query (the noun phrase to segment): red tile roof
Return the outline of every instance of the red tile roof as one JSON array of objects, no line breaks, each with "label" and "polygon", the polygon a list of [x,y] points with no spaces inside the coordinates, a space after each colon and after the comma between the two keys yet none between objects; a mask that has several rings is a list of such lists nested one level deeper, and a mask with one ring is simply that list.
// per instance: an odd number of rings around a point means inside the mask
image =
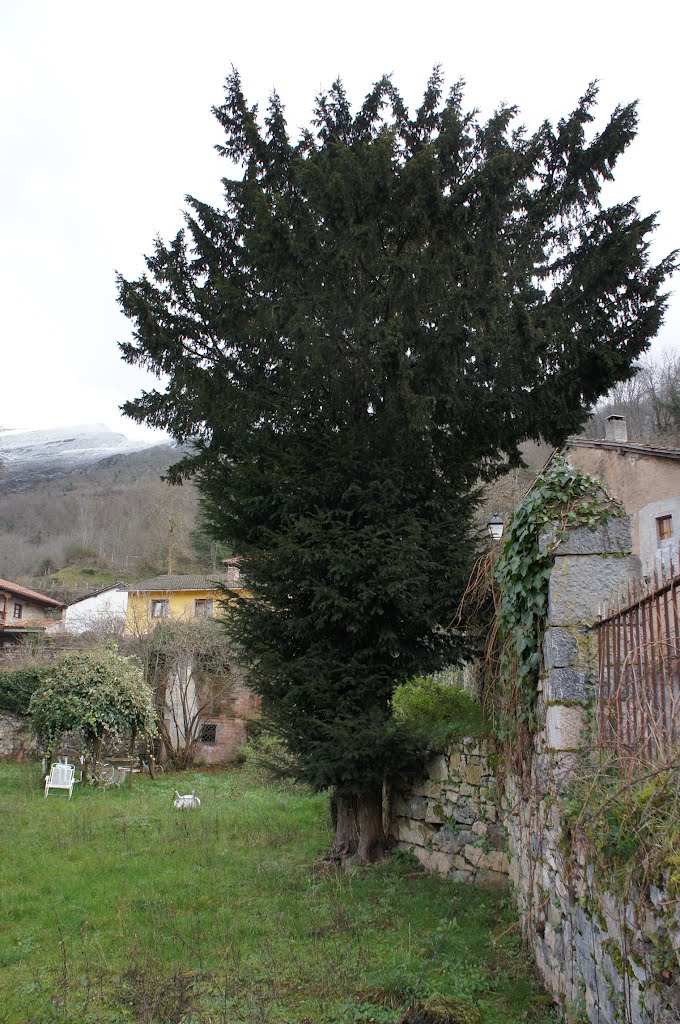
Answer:
[{"label": "red tile roof", "polygon": [[24,598],[27,600],[57,608],[65,607],[62,601],[61,602],[7,580],[0,579],[0,591],[6,591],[13,595]]}]

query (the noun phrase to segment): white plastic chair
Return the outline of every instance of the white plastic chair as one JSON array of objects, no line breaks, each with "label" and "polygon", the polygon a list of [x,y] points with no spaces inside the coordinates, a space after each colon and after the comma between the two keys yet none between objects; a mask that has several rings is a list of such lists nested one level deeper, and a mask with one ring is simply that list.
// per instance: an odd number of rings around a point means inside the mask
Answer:
[{"label": "white plastic chair", "polygon": [[50,789],[67,789],[69,792],[69,800],[71,797],[75,779],[75,768],[73,765],[61,763],[53,763],[49,772],[45,780],[45,796],[46,798]]}]

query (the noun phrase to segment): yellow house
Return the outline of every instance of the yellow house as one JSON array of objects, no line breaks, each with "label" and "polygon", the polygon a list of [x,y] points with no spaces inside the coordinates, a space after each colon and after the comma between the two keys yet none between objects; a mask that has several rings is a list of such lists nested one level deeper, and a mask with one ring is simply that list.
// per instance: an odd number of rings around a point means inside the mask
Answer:
[{"label": "yellow house", "polygon": [[129,585],[125,629],[127,635],[143,635],[156,622],[167,618],[187,620],[200,617],[210,617],[220,614],[221,586],[226,586],[238,593],[246,593],[240,586],[238,566],[235,561],[228,563],[226,572],[209,574],[162,575],[139,581]]}]

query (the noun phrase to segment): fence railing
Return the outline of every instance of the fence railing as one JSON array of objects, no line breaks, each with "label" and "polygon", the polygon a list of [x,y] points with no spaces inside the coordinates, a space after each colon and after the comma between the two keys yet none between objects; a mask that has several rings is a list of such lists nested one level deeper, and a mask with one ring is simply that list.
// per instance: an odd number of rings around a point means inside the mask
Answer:
[{"label": "fence railing", "polygon": [[665,758],[680,745],[680,561],[668,561],[666,568],[620,594],[611,606],[604,608],[594,627],[597,633],[599,675],[598,718],[600,745],[613,752],[621,763],[656,762]]}]

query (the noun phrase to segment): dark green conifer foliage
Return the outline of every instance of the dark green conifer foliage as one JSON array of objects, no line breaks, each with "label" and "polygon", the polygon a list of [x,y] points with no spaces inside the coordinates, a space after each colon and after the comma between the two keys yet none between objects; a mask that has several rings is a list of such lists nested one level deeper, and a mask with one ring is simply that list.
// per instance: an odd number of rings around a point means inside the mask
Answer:
[{"label": "dark green conifer foliage", "polygon": [[599,191],[637,130],[635,105],[617,108],[601,134],[588,136],[597,91],[592,85],[567,118],[530,134],[515,126],[516,109],[504,105],[486,124],[464,110],[461,82],[444,95],[440,71],[434,71],[419,110],[411,117],[389,78],[379,81],[355,114],[339,81],[318,98],[312,128],[291,143],[279,97],[274,94],[262,126],[244,98],[238,73],[228,76],[224,104],[213,111],[225,132],[224,207],[218,210],[189,197],[186,227],[169,245],[158,240],[143,279],[120,283],[120,303],[135,325],[134,340],[122,346],[124,359],[165,375],[161,388],[126,404],[126,413],[196,445],[175,476],[197,473],[213,534],[241,555],[253,599],[240,604],[232,621],[250,659],[253,684],[293,755],[300,775],[317,788],[334,786],[340,799],[336,851],[372,858],[382,846],[375,812],[382,780],[417,770],[418,755],[389,717],[389,695],[408,676],[433,670],[461,656],[462,638],[441,628],[449,621],[477,546],[470,524],[480,481],[519,461],[519,443],[542,435],[557,444],[582,425],[587,407],[623,378],[660,326],[665,302],[660,290],[676,257],[651,267],[647,251],[655,217],[639,217],[635,201],[605,208]]}]

